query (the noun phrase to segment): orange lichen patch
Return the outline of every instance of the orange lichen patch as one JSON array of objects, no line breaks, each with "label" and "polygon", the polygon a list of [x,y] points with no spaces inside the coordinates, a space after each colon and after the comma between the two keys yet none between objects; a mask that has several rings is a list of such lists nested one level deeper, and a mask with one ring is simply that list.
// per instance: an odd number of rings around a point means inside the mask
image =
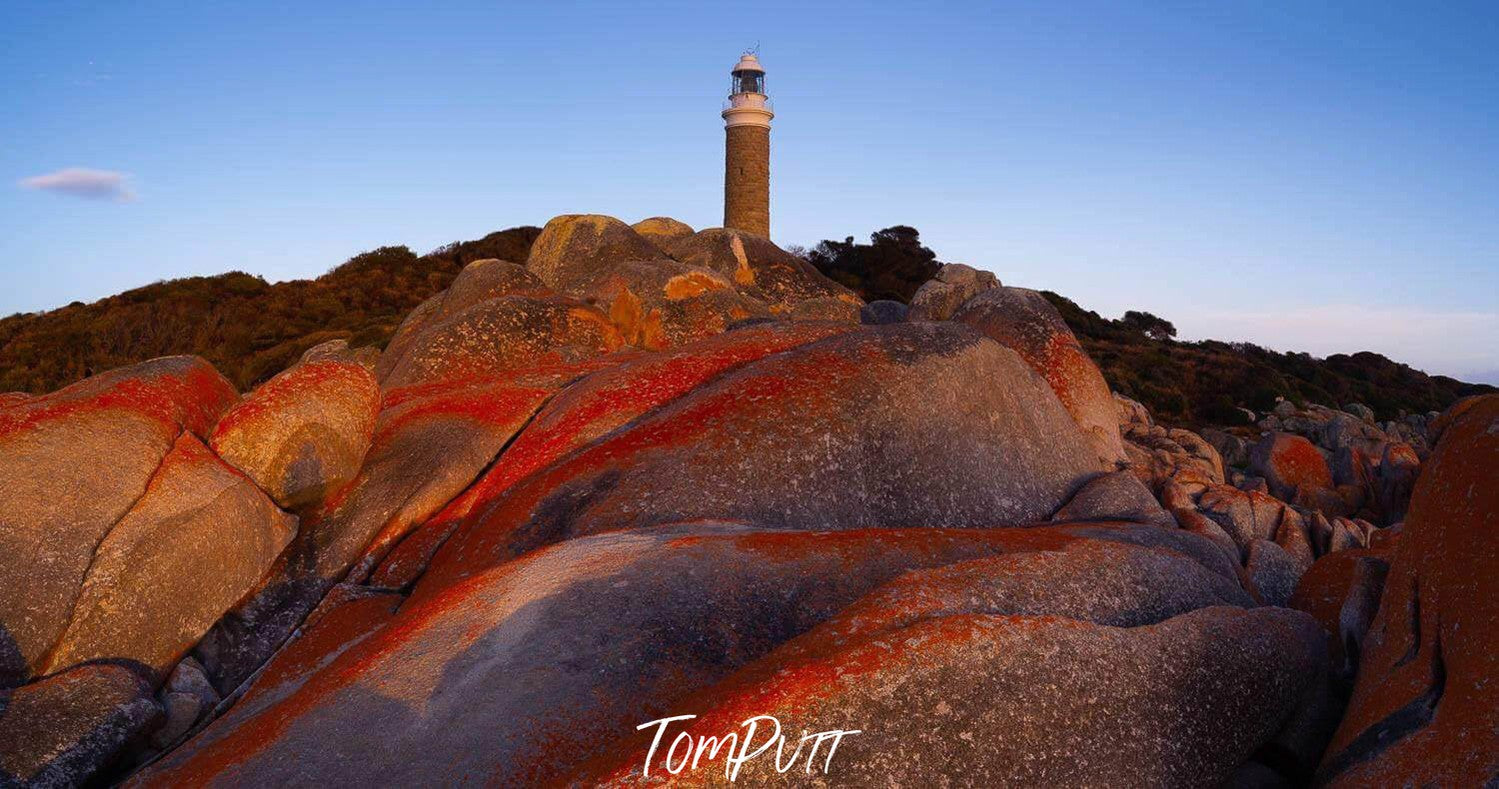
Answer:
[{"label": "orange lichen patch", "polygon": [[660,309],[647,309],[638,297],[627,287],[623,287],[610,306],[609,317],[619,332],[624,342],[633,346],[650,350],[656,350],[667,346],[668,342],[662,322],[662,315]]},{"label": "orange lichen patch", "polygon": [[706,272],[697,271],[690,272],[672,277],[663,285],[663,294],[669,301],[678,301],[699,296],[707,292],[727,289],[725,284],[719,279]]},{"label": "orange lichen patch", "polygon": [[168,425],[181,427],[199,435],[207,435],[222,414],[239,398],[233,386],[208,363],[195,357],[171,357],[111,371],[80,382],[53,393],[32,398],[0,414],[0,436],[20,431],[41,423],[64,418],[76,414],[112,410],[121,410],[141,414]]},{"label": "orange lichen patch", "polygon": [[27,393],[21,392],[9,392],[5,393],[0,393],[0,409],[11,407],[30,400],[33,397]]},{"label": "orange lichen patch", "polygon": [[755,285],[755,270],[751,267],[744,250],[742,239],[736,235],[731,242],[733,254],[737,264],[733,274],[735,282],[741,285]]},{"label": "orange lichen patch", "polygon": [[636,360],[594,373],[565,390],[543,408],[482,479],[400,545],[371,580],[381,586],[402,587],[409,583],[458,524],[476,510],[484,509],[517,482],[547,466],[568,453],[684,395],[712,379],[752,361],[849,330],[848,325],[801,323],[749,327],[656,355],[637,356]]},{"label": "orange lichen patch", "polygon": [[1499,396],[1489,395],[1469,404],[1446,428],[1417,483],[1401,537],[1394,549],[1379,611],[1363,645],[1356,685],[1344,718],[1323,761],[1319,777],[1335,785],[1481,785],[1499,773],[1499,669],[1499,506]]},{"label": "orange lichen patch", "polygon": [[1278,475],[1286,484],[1296,487],[1332,488],[1332,478],[1326,460],[1313,443],[1303,437],[1286,435],[1283,440],[1278,440],[1273,448],[1270,461]]}]

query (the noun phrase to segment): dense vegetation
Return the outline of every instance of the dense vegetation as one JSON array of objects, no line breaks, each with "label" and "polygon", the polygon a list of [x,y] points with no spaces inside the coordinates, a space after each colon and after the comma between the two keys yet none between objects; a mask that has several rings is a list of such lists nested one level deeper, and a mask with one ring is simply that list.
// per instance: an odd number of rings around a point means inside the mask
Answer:
[{"label": "dense vegetation", "polygon": [[918,230],[908,226],[898,225],[871,233],[871,244],[858,244],[851,235],[843,242],[824,240],[809,251],[803,253],[807,260],[826,276],[852,290],[866,301],[893,300],[908,303],[915,291],[941,268],[934,252],[920,244]]},{"label": "dense vegetation", "polygon": [[[1054,293],[1045,292],[1102,370],[1113,390],[1143,402],[1159,420],[1173,425],[1240,424],[1248,419],[1236,406],[1266,411],[1280,398],[1338,406],[1358,401],[1374,409],[1379,419],[1443,409],[1458,398],[1494,388],[1466,383],[1442,376],[1431,376],[1368,351],[1319,359],[1304,353],[1280,353],[1246,343],[1176,342],[1176,327],[1168,320],[1144,311],[1128,311],[1117,321],[1104,318]],[[921,245],[917,229],[897,225],[872,234],[869,244],[824,240],[809,251],[797,250],[824,274],[859,293],[865,300],[886,299],[908,302],[917,289],[942,266],[934,252]]]},{"label": "dense vegetation", "polygon": [[[100,371],[162,355],[191,353],[205,357],[244,390],[288,367],[308,347],[330,339],[347,338],[353,346],[384,345],[407,312],[449,284],[465,263],[488,257],[524,261],[540,229],[521,226],[418,256],[405,247],[384,247],[357,256],[316,279],[269,284],[259,277],[239,272],[156,283],[90,304],[75,303],[46,313],[17,315],[0,320],[0,391],[47,392]],[[1141,401],[1163,422],[1180,425],[1237,424],[1245,418],[1236,406],[1268,411],[1278,397],[1334,405],[1361,402],[1373,408],[1380,419],[1396,418],[1401,412],[1439,411],[1461,396],[1495,389],[1423,373],[1368,351],[1319,359],[1303,353],[1279,353],[1245,343],[1179,342],[1169,320],[1133,310],[1116,320],[1106,319],[1054,293],[1047,293],[1116,391]],[[908,300],[942,265],[912,227],[896,226],[873,233],[869,243],[824,241],[802,254],[827,275],[868,299]]]},{"label": "dense vegetation", "polygon": [[1305,353],[1281,353],[1246,343],[1174,341],[1175,329],[1170,323],[1148,313],[1128,312],[1121,320],[1108,320],[1053,292],[1042,292],[1056,306],[1115,391],[1143,402],[1159,420],[1173,425],[1240,424],[1247,420],[1236,405],[1267,412],[1280,396],[1297,402],[1341,406],[1356,401],[1372,407],[1380,420],[1395,419],[1402,414],[1442,410],[1460,397],[1496,389],[1490,386],[1464,383],[1444,376],[1431,376],[1372,352],[1333,355],[1321,360]]},{"label": "dense vegetation", "polygon": [[335,338],[347,338],[353,346],[384,345],[407,312],[429,296],[446,287],[466,262],[489,257],[524,261],[539,228],[523,227],[494,233],[478,241],[451,244],[419,257],[403,246],[383,247],[357,256],[316,279],[269,284],[259,277],[239,272],[160,282],[88,304],[77,303],[39,314],[18,314],[0,320],[0,391],[46,392],[107,369],[163,355],[196,354],[206,358],[243,390],[283,370],[311,346]]}]

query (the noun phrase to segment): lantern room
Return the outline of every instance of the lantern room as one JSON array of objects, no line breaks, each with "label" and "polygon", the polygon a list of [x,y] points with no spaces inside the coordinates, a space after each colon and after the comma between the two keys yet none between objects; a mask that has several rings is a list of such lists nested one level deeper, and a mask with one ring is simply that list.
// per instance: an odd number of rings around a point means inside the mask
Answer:
[{"label": "lantern room", "polygon": [[745,53],[733,69],[731,73],[732,77],[730,95],[745,94],[765,94],[765,70],[760,66],[757,56],[751,53]]}]

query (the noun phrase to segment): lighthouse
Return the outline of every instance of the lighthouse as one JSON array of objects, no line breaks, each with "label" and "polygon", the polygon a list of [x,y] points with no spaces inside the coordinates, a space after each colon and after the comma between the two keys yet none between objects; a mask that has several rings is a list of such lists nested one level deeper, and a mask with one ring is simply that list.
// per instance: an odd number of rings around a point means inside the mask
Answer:
[{"label": "lighthouse", "polygon": [[755,54],[746,52],[732,70],[731,90],[722,112],[726,130],[724,201],[724,227],[769,237],[769,142],[770,124],[773,114],[765,89],[765,73]]}]

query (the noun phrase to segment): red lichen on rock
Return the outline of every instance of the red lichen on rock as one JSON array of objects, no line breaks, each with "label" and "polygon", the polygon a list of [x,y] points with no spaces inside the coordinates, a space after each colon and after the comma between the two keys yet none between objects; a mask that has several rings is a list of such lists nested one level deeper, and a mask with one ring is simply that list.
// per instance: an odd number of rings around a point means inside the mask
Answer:
[{"label": "red lichen on rock", "polygon": [[1377,617],[1363,645],[1356,685],[1346,714],[1323,763],[1320,777],[1334,785],[1482,785],[1499,775],[1499,653],[1499,394],[1463,404],[1462,412],[1448,424],[1417,483],[1400,539],[1396,544]]},{"label": "red lichen on rock", "polygon": [[166,357],[110,371],[79,382],[56,392],[31,398],[0,414],[0,437],[38,424],[79,414],[117,409],[147,416],[173,428],[180,427],[201,436],[207,435],[223,413],[239,399],[231,383],[206,362],[196,357]]},{"label": "red lichen on rock", "polygon": [[1292,500],[1299,489],[1333,489],[1333,478],[1327,460],[1313,443],[1302,436],[1278,432],[1265,435],[1251,450],[1250,467],[1264,476],[1272,493],[1282,500]]},{"label": "red lichen on rock", "polygon": [[561,392],[540,411],[482,478],[399,545],[371,578],[372,584],[395,588],[407,586],[422,571],[438,547],[468,514],[486,507],[515,484],[572,451],[684,395],[727,371],[767,356],[851,329],[843,324],[779,323],[749,327],[658,354],[608,357],[623,362],[594,372]]}]

